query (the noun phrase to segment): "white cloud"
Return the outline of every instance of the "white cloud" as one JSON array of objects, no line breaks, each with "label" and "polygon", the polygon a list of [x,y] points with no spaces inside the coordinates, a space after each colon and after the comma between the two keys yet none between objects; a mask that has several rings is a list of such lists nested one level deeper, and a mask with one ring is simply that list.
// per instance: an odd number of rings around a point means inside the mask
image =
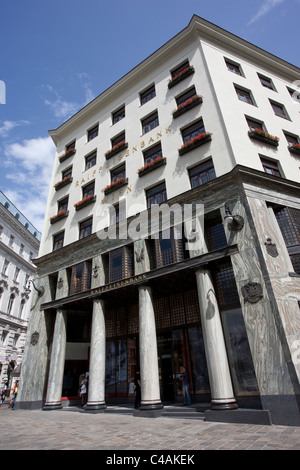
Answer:
[{"label": "white cloud", "polygon": [[251,19],[248,23],[248,25],[255,22],[259,20],[270,11],[275,7],[280,4],[284,2],[286,0],[264,0],[259,10],[258,11]]},{"label": "white cloud", "polygon": [[24,120],[18,121],[10,121],[6,120],[8,121],[3,121],[1,125],[0,126],[0,136],[3,137],[7,137],[11,130],[18,126],[29,124],[29,121]]},{"label": "white cloud", "polygon": [[7,146],[4,152],[6,158],[4,163],[4,167],[9,168],[5,177],[11,181],[9,188],[3,191],[7,196],[29,220],[38,230],[42,230],[44,216],[52,172],[53,162],[55,154],[55,147],[50,137],[24,140],[20,143],[14,143]]}]

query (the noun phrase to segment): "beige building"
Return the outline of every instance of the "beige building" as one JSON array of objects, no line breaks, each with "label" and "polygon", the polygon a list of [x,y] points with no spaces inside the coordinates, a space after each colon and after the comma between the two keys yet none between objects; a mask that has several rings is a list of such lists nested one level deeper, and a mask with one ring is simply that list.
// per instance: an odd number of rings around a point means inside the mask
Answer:
[{"label": "beige building", "polygon": [[88,410],[101,410],[113,402],[133,402],[132,385],[136,368],[141,369],[142,397],[138,413],[160,413],[165,403],[182,403],[184,398],[179,376],[183,365],[188,369],[192,404],[207,404],[206,419],[259,421],[299,425],[300,330],[299,325],[300,277],[300,171],[300,102],[297,90],[298,68],[194,15],[186,28],[58,128],[49,132],[57,149],[37,266],[40,291],[36,293],[19,396],[19,407],[51,409],[73,403],[78,394],[79,376],[89,373]]}]

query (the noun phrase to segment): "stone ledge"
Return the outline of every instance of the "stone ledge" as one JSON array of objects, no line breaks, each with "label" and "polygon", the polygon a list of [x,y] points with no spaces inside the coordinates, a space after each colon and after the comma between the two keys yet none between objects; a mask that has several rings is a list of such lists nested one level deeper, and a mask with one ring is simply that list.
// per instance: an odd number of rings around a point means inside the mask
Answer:
[{"label": "stone ledge", "polygon": [[235,410],[224,410],[220,411],[214,410],[205,410],[205,421],[217,422],[230,423],[240,423],[264,425],[272,425],[271,417],[270,412],[265,410],[242,409],[240,408]]}]

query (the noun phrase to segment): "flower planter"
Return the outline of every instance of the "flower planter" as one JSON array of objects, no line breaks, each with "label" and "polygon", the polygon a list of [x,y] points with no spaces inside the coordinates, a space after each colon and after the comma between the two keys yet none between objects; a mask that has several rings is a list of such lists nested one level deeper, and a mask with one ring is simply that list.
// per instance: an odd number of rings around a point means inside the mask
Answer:
[{"label": "flower planter", "polygon": [[128,178],[120,178],[120,179],[110,185],[109,185],[103,189],[104,194],[107,195],[120,188],[128,184]]},{"label": "flower planter", "polygon": [[293,144],[288,147],[288,148],[291,153],[293,153],[300,154],[300,145],[298,144]]},{"label": "flower planter", "polygon": [[70,176],[63,179],[63,180],[55,184],[54,187],[56,191],[65,186],[69,184],[73,181],[73,178]]},{"label": "flower planter", "polygon": [[85,207],[94,202],[95,202],[96,198],[96,196],[94,195],[92,195],[88,197],[78,202],[79,203],[74,204],[75,210],[77,211]]},{"label": "flower planter", "polygon": [[203,102],[203,97],[198,95],[188,100],[177,108],[178,109],[174,110],[172,114],[174,119],[175,119],[186,112]]},{"label": "flower planter", "polygon": [[60,163],[61,163],[71,156],[75,154],[76,152],[76,150],[75,149],[71,149],[69,150],[59,157],[59,159]]},{"label": "flower planter", "polygon": [[206,132],[204,133],[199,135],[192,140],[184,144],[179,150],[179,154],[180,156],[190,151],[207,142],[211,141],[211,137],[212,133]]},{"label": "flower planter", "polygon": [[148,173],[157,168],[166,164],[166,158],[162,157],[158,157],[158,158],[152,161],[151,163],[147,164],[143,167],[138,170],[138,176],[140,177]]},{"label": "flower planter", "polygon": [[124,141],[115,146],[110,150],[105,153],[105,157],[107,160],[109,159],[121,151],[127,148],[128,147],[128,143]]},{"label": "flower planter", "polygon": [[170,79],[168,83],[168,87],[169,89],[176,85],[183,80],[195,72],[194,68],[193,66],[189,66],[180,72],[175,76],[171,79]]},{"label": "flower planter", "polygon": [[252,139],[254,139],[273,146],[278,147],[279,143],[279,138],[274,136],[272,136],[264,131],[262,131],[258,129],[254,129],[254,130],[248,132],[249,137]]},{"label": "flower planter", "polygon": [[50,218],[50,224],[55,224],[53,223],[57,222],[62,219],[68,216],[69,212],[70,211],[62,211],[60,212],[54,216]]}]

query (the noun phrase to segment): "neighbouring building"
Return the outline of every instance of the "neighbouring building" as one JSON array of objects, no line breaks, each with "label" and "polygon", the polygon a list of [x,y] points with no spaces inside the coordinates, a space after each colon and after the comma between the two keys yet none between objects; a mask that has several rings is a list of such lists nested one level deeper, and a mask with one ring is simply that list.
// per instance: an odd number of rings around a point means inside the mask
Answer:
[{"label": "neighbouring building", "polygon": [[141,368],[142,400],[138,414],[160,413],[165,403],[183,403],[183,393],[179,377],[183,365],[189,371],[192,404],[207,404],[206,419],[257,421],[281,424],[299,424],[300,333],[300,139],[300,103],[296,85],[299,78],[299,68],[194,15],[187,27],[50,134],[57,148],[39,254],[35,262],[38,270],[37,283],[24,358],[18,402],[20,408],[56,409],[71,403],[78,395],[80,376],[89,375],[87,410],[101,410],[111,403],[133,401],[132,385],[136,368]]},{"label": "neighbouring building", "polygon": [[38,255],[41,234],[0,190],[0,308],[0,388],[7,384],[9,390],[14,385],[15,381],[19,379],[23,356],[32,296],[32,288],[28,289],[30,281],[34,279],[36,267],[31,260]]}]

